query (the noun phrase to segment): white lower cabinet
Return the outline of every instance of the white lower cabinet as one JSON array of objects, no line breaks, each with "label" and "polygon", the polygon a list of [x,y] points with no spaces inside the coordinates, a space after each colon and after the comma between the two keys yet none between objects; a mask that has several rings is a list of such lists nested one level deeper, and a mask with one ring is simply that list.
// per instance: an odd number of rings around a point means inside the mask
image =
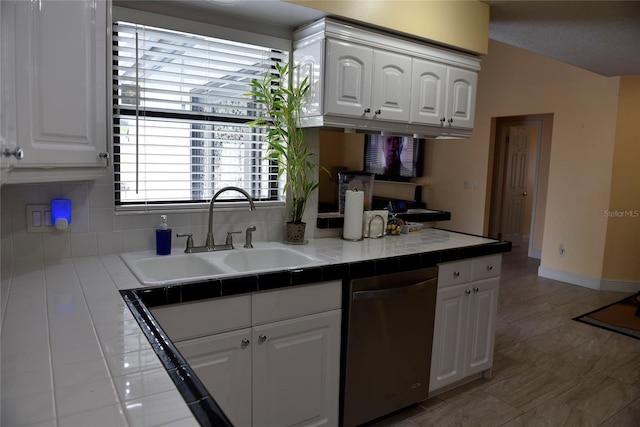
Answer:
[{"label": "white lower cabinet", "polygon": [[252,389],[251,362],[252,358],[250,345],[251,328],[213,335],[175,343],[176,347],[187,361],[194,372],[232,423],[236,426],[251,426],[251,399]]},{"label": "white lower cabinet", "polygon": [[241,308],[246,306],[247,295],[182,305],[189,312],[210,313],[212,308],[236,307],[226,316],[230,322],[215,322],[210,325],[211,331],[208,335],[185,339],[191,330],[188,312],[183,314],[180,305],[151,309],[155,317],[203,384],[233,424],[239,427],[338,426],[341,304],[341,281],[330,282],[256,293],[251,296],[251,326],[229,331],[230,325],[242,325],[247,317]]},{"label": "white lower cabinet", "polygon": [[501,255],[496,255],[440,265],[435,317],[429,392],[434,391],[478,373],[488,370],[492,367],[495,336],[495,325],[497,310]]},{"label": "white lower cabinet", "polygon": [[253,383],[253,427],[319,426],[337,426],[339,377],[340,309],[329,312],[268,324],[253,328],[252,347],[253,361],[252,365]]}]

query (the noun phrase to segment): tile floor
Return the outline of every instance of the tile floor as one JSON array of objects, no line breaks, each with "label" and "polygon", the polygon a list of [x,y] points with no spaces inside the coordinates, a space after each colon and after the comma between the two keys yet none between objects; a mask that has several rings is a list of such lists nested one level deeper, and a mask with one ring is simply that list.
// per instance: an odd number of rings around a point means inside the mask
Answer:
[{"label": "tile floor", "polygon": [[631,338],[571,320],[573,317],[625,297],[629,293],[596,291],[536,276],[539,260],[526,257],[526,249],[517,248],[512,253],[504,254],[499,301],[493,375],[491,380],[479,379],[374,423],[371,427],[482,426],[517,427],[521,426],[576,427],[604,426],[609,427],[640,426],[640,340]]}]

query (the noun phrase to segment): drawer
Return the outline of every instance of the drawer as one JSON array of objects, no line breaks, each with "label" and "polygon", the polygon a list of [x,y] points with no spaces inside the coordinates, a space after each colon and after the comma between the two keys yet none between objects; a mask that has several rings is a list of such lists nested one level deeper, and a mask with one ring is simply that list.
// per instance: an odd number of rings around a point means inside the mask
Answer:
[{"label": "drawer", "polygon": [[299,286],[254,293],[252,299],[252,324],[256,325],[336,309],[341,308],[342,281],[336,280],[316,284]]},{"label": "drawer", "polygon": [[176,342],[184,340],[247,327],[251,327],[251,295],[238,296],[205,300],[201,301],[163,306],[150,309],[153,315],[172,341]]},{"label": "drawer", "polygon": [[438,267],[438,287],[440,288],[448,286],[452,286],[465,283],[471,280],[471,260],[462,260],[464,261],[459,261],[441,264]]},{"label": "drawer", "polygon": [[501,262],[502,254],[476,258],[471,260],[471,280],[473,281],[500,276],[501,272]]}]

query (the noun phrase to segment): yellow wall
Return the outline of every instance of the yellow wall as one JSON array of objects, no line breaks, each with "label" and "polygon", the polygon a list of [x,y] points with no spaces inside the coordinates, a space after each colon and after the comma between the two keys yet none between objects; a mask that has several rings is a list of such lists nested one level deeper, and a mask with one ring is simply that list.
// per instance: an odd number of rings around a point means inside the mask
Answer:
[{"label": "yellow wall", "polygon": [[489,6],[476,0],[428,0],[416,1],[394,0],[336,0],[332,1],[314,0],[284,0],[286,1],[326,12],[332,15],[371,24],[433,41],[442,44],[476,53],[483,54],[487,53],[488,43],[489,13]]},{"label": "yellow wall", "polygon": [[621,78],[615,143],[610,198],[608,213],[605,255],[603,269],[603,279],[618,280],[640,281],[640,126],[640,76],[627,76]]},{"label": "yellow wall", "polygon": [[[549,268],[584,276],[597,278],[601,277],[607,222],[602,212],[608,208],[617,112],[619,78],[607,78],[503,43],[489,41],[489,53],[483,60],[479,79],[474,132],[469,140],[432,140],[432,165],[431,186],[433,206],[453,213],[447,228],[481,235],[484,231],[490,146],[492,117],[498,117],[544,113],[554,113],[549,179],[541,264]],[[464,180],[477,180],[481,183],[477,190],[463,187]],[[556,249],[561,242],[566,248],[565,256],[560,258]]]}]

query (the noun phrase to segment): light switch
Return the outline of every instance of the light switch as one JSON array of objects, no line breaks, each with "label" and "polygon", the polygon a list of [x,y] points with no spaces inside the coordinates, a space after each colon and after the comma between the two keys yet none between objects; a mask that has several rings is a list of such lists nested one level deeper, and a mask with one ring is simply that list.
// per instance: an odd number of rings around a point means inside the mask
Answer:
[{"label": "light switch", "polygon": [[42,212],[40,211],[32,211],[31,225],[34,227],[41,227],[42,225]]}]

